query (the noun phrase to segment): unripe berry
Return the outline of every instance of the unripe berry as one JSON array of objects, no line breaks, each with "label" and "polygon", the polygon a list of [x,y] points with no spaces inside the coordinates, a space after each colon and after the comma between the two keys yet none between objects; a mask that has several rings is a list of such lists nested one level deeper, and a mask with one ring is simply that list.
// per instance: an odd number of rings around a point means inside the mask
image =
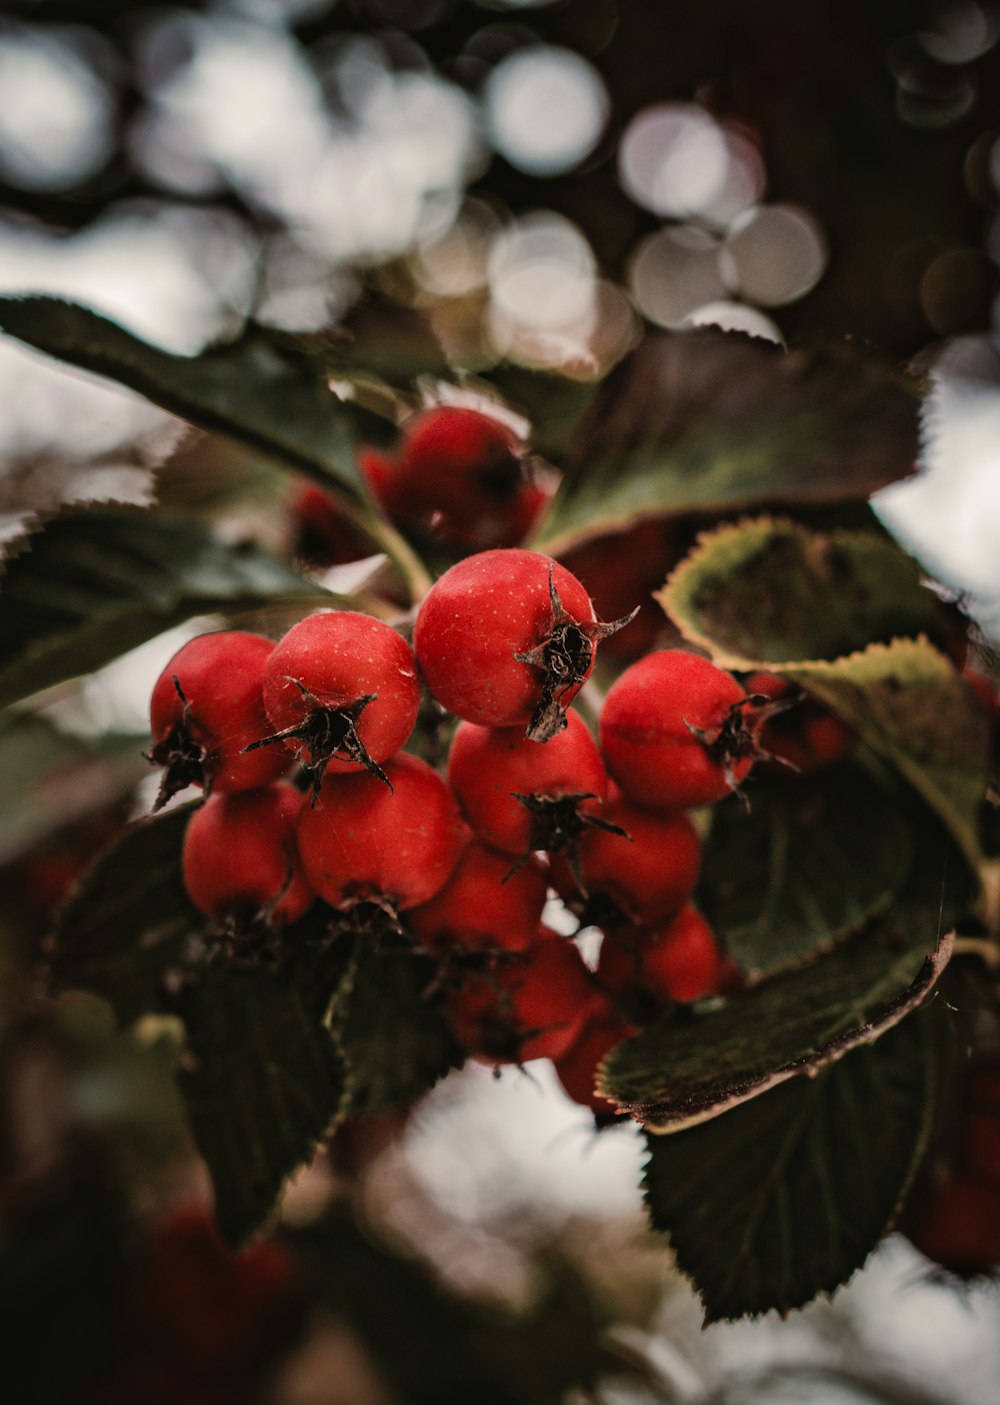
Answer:
[{"label": "unripe berry", "polygon": [[588,594],[578,580],[545,555],[520,549],[485,551],[458,563],[437,580],[423,602],[415,624],[414,647],[427,687],[438,701],[457,716],[480,725],[499,727],[528,726],[528,735],[538,741],[548,740],[565,726],[564,710],[592,670],[597,641],[618,626],[597,624]]},{"label": "unripe berry", "polygon": [[623,791],[634,803],[658,810],[687,809],[718,801],[747,777],[757,751],[750,720],[744,714],[746,696],[736,679],[704,658],[681,650],[662,650],[654,653],[627,668],[608,692],[599,727],[606,764]]},{"label": "unripe berry", "polygon": [[389,902],[399,912],[428,902],[444,885],[457,860],[463,837],[461,816],[449,787],[428,764],[403,752],[387,761],[384,769],[391,788],[372,775],[363,773],[328,775],[321,788],[315,806],[303,809],[297,839],[304,872],[319,895],[336,908],[364,901]]},{"label": "unripe berry", "polygon": [[192,816],[185,833],[182,858],[184,885],[193,903],[206,914],[220,921],[231,920],[244,927],[260,920],[272,926],[292,922],[304,915],[314,900],[314,891],[302,876],[296,844],[296,823],[305,798],[292,786],[280,782],[265,789],[213,795]]},{"label": "unripe berry", "polygon": [[155,809],[190,784],[202,786],[208,794],[214,791],[225,793],[268,785],[291,767],[290,757],[280,751],[246,753],[244,749],[265,731],[268,725],[261,694],[264,668],[276,645],[262,635],[239,631],[206,633],[189,641],[170,659],[154,686],[149,707],[153,745],[149,760],[166,767]]},{"label": "unripe berry", "polygon": [[366,615],[347,610],[312,615],[291,628],[275,647],[264,672],[263,688],[265,708],[274,735],[258,739],[257,746],[279,741],[296,753],[317,787],[331,762],[346,771],[366,770],[381,776],[379,763],[397,752],[409,737],[415,723],[421,695],[415,660],[409,646],[391,626]]},{"label": "unripe berry", "polygon": [[486,843],[503,853],[519,857],[535,849],[557,850],[572,845],[588,824],[599,820],[608,780],[596,742],[578,715],[569,712],[566,729],[542,747],[524,738],[519,729],[481,727],[465,721],[455,732],[449,756],[449,779],[469,824]]}]

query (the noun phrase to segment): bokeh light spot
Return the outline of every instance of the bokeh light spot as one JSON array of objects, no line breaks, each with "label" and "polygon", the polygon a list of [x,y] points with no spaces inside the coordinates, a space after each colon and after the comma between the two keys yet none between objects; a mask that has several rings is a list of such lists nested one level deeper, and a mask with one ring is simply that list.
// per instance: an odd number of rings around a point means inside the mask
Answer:
[{"label": "bokeh light spot", "polygon": [[811,290],[819,280],[827,264],[828,252],[823,231],[813,216],[799,207],[774,204],[751,210],[735,223],[725,241],[721,255],[721,267],[731,290],[750,303],[778,306],[793,302]]},{"label": "bokeh light spot", "polygon": [[519,50],[504,60],[491,73],[485,86],[484,99],[487,121],[495,147],[511,164],[532,175],[557,175],[578,165],[596,145],[607,119],[608,99],[602,80],[590,64],[570,50],[540,45]]},{"label": "bokeh light spot", "polygon": [[645,238],[634,250],[628,267],[628,286],[636,305],[648,319],[665,327],[680,326],[694,309],[707,302],[722,298],[727,290],[719,268],[719,241],[706,231],[687,226],[658,230]]},{"label": "bokeh light spot", "polygon": [[719,126],[704,109],[694,104],[672,103],[645,109],[634,118],[624,133],[619,150],[619,176],[624,189],[636,203],[658,215],[678,217],[692,216],[710,208],[723,190],[729,165],[726,140]]},{"label": "bokeh light spot", "polygon": [[80,185],[103,166],[110,153],[113,136],[114,100],[105,84],[72,41],[72,33],[13,31],[4,34],[0,41],[0,175],[24,189],[56,191]]}]

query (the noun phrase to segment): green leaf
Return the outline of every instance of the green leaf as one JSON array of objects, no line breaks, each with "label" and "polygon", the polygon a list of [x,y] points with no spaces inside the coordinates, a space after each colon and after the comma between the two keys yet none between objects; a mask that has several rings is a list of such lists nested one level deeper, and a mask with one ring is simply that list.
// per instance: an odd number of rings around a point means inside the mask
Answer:
[{"label": "green leaf", "polygon": [[986,789],[989,770],[989,727],[983,711],[951,662],[924,638],[889,638],[895,635],[936,633],[940,621],[932,594],[920,585],[916,565],[889,541],[871,532],[816,534],[791,523],[764,519],[722,529],[707,536],[671,577],[658,599],[687,640],[706,650],[719,666],[749,671],[764,667],[801,685],[840,716],[929,803],[973,860],[977,854],[977,811]]},{"label": "green leaf", "polygon": [[858,346],[846,344],[790,351],[737,334],[705,330],[650,336],[601,386],[576,435],[577,451],[538,542],[546,551],[559,553],[577,541],[624,527],[645,516],[733,510],[761,504],[823,505],[864,500],[875,489],[910,473],[918,450],[919,387]]},{"label": "green leaf", "polygon": [[840,716],[917,791],[949,828],[971,862],[978,861],[978,817],[990,773],[990,726],[984,710],[950,661],[924,640],[899,640],[888,646],[875,644],[860,653],[832,662],[817,661],[777,667],[775,671],[800,684]]},{"label": "green leaf", "polygon": [[368,499],[354,456],[354,424],[360,412],[336,399],[328,387],[321,358],[301,351],[258,328],[250,328],[238,341],[210,349],[195,357],[174,355],[141,340],[112,321],[81,306],[48,296],[0,297],[0,330],[50,355],[119,382],[166,409],[203,428],[225,434],[298,469],[327,478],[360,505]]},{"label": "green leaf", "polygon": [[330,914],[318,909],[297,926],[302,937],[296,956],[280,969],[211,966],[185,995],[180,1008],[189,1036],[179,1081],[196,1144],[209,1169],[215,1192],[215,1216],[222,1236],[233,1246],[245,1242],[270,1214],[287,1179],[305,1164],[336,1120],[343,1098],[343,1064],[323,1024],[323,1015],[341,968],[327,946],[307,940],[313,923],[325,924]]},{"label": "green leaf", "polygon": [[817,956],[887,909],[910,874],[913,856],[913,836],[899,799],[859,766],[843,765],[813,777],[771,776],[749,787],[750,811],[735,795],[715,807],[705,848],[698,897],[699,906],[734,958],[751,974],[766,975]]},{"label": "green leaf", "polygon": [[180,961],[188,935],[200,931],[206,921],[186,896],[181,875],[181,850],[188,819],[195,806],[191,803],[135,825],[91,867],[62,909],[56,925],[48,980],[53,991],[76,989],[90,991],[108,1000],[122,1025],[128,1025],[146,1013],[163,1010],[162,977]]},{"label": "green leaf", "polygon": [[328,1009],[327,1026],[345,1067],[344,1095],[340,1110],[345,1116],[411,1105],[464,1057],[430,992],[439,972],[436,963],[407,951],[380,950],[370,939],[354,938],[351,955]]},{"label": "green leaf", "polygon": [[807,967],[778,974],[727,1002],[711,1002],[665,1017],[615,1048],[602,1068],[601,1091],[657,1130],[698,1124],[797,1075],[812,1075],[856,1046],[873,1042],[924,1000],[950,956],[951,940],[946,934],[974,895],[976,879],[958,848],[927,811],[912,815],[914,849],[909,877],[900,888],[889,913]]},{"label": "green leaf", "polygon": [[268,602],[339,605],[341,600],[254,546],[229,546],[195,524],[139,510],[97,508],[60,515],[26,540],[0,580],[0,706],[102,666],[132,648],[197,614],[242,611]]},{"label": "green leaf", "polygon": [[56,831],[122,801],[150,769],[141,752],[149,738],[112,732],[96,738],[81,738],[62,731],[36,714],[11,712],[0,717],[0,863],[7,863]]},{"label": "green leaf", "polygon": [[918,1012],[871,1047],[856,1050],[815,1078],[797,1078],[704,1124],[669,1136],[650,1136],[644,1189],[653,1225],[669,1234],[679,1267],[690,1276],[704,1303],[707,1322],[796,1308],[848,1280],[891,1226],[926,1148],[936,1100],[945,1020],[940,1009]]},{"label": "green leaf", "polygon": [[690,642],[709,649],[722,666],[742,669],[801,660],[836,659],[875,642],[887,642],[899,636],[941,636],[942,618],[936,598],[922,585],[920,567],[893,542],[877,532],[851,531],[818,534],[796,523],[766,517],[725,527],[702,538],[657,596],[663,608]]}]

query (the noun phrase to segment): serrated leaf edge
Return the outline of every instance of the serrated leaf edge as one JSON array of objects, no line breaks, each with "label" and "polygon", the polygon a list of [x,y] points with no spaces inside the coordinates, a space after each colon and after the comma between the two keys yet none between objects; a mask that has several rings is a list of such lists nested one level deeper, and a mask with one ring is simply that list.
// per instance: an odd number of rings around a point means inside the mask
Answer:
[{"label": "serrated leaf edge", "polygon": [[835,1038],[817,1054],[795,1060],[774,1070],[764,1078],[740,1084],[728,1095],[692,1113],[677,1113],[672,1116],[657,1116],[658,1103],[631,1103],[616,1098],[607,1084],[606,1064],[612,1050],[597,1068],[597,1090],[616,1104],[621,1111],[629,1113],[651,1133],[665,1135],[698,1125],[758,1096],[792,1077],[801,1076],[813,1077],[854,1049],[874,1042],[922,1004],[936,984],[952,955],[956,933],[952,931],[943,935],[909,987],[886,1006],[880,1015]]}]

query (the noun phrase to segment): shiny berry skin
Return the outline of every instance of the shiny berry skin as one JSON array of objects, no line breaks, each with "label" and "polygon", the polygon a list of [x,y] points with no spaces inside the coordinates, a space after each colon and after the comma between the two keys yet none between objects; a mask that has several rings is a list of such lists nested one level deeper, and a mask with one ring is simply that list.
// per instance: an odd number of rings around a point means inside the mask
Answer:
[{"label": "shiny berry skin", "polygon": [[627,797],[637,804],[658,810],[688,809],[720,800],[745,778],[753,764],[755,743],[741,716],[746,696],[736,679],[705,659],[681,650],[661,650],[645,657],[625,670],[608,692],[600,723],[601,742],[607,766]]},{"label": "shiny berry skin", "polygon": [[218,920],[232,920],[245,925],[260,919],[273,926],[296,921],[310,908],[315,892],[302,876],[296,845],[296,825],[305,797],[292,786],[280,782],[269,787],[251,791],[212,795],[192,816],[185,833],[182,857],[183,882],[192,902],[206,914]]},{"label": "shiny berry skin", "polygon": [[450,994],[445,1006],[458,1040],[473,1052],[498,1062],[523,1061],[541,1057],[556,1059],[569,1050],[587,1021],[611,1010],[574,944],[543,927],[532,948],[485,972],[470,976],[462,987]]},{"label": "shiny berry skin", "polygon": [[263,675],[264,702],[272,734],[284,738],[283,747],[295,752],[318,781],[330,764],[343,771],[371,770],[402,747],[412,732],[422,695],[413,652],[399,634],[387,624],[355,611],[334,611],[310,616],[293,626],[276,645]]},{"label": "shiny berry skin", "polygon": [[598,959],[597,978],[609,990],[621,995],[636,989],[645,990],[662,1002],[690,1002],[716,992],[722,968],[722,958],[713,930],[694,908],[687,906],[664,927],[617,929],[605,936]]},{"label": "shiny berry skin", "polygon": [[545,816],[515,797],[519,794],[550,803],[557,823],[581,833],[582,826],[575,824],[576,817],[599,817],[607,788],[607,775],[596,743],[578,714],[568,713],[566,728],[542,747],[524,737],[518,728],[485,728],[466,722],[457,728],[449,754],[448,777],[468,822],[483,841],[504,854],[518,857],[534,849],[557,847],[556,839],[543,834]]},{"label": "shiny berry skin", "polygon": [[592,1110],[598,1121],[610,1121],[619,1115],[616,1105],[598,1093],[595,1086],[599,1068],[609,1052],[636,1030],[612,1014],[592,1020],[582,1029],[571,1047],[554,1061],[555,1071],[564,1090],[573,1101]]},{"label": "shiny berry skin", "polygon": [[[577,579],[545,555],[516,548],[480,552],[461,561],[442,575],[424,599],[415,624],[414,649],[428,689],[443,706],[457,716],[480,725],[499,727],[529,726],[547,732],[560,730],[563,711],[593,668],[595,618],[589,595]],[[549,709],[551,720],[543,726],[538,713]]]},{"label": "shiny berry skin", "polygon": [[430,901],[408,912],[407,926],[427,952],[491,950],[524,951],[534,943],[547,894],[547,874],[534,858],[512,873],[510,857],[496,852],[476,838],[469,838],[445,886]]},{"label": "shiny berry skin", "polygon": [[[700,871],[701,844],[692,822],[683,814],[662,814],[631,804],[614,786],[600,815],[625,831],[625,836],[595,827],[587,828],[578,841],[578,868],[590,918],[599,925],[608,920],[619,920],[623,916],[641,924],[667,920],[689,901]],[[553,884],[567,901],[580,900],[580,890],[566,860],[560,857],[553,860]]]},{"label": "shiny berry skin", "polygon": [[315,806],[303,808],[298,829],[299,850],[305,875],[320,896],[336,908],[364,901],[390,902],[398,912],[429,902],[443,887],[457,861],[464,836],[459,809],[445,781],[426,763],[403,752],[385,762],[385,773],[393,789],[371,774],[328,774],[321,788]]},{"label": "shiny berry skin", "polygon": [[185,644],[168,662],[153,688],[150,707],[151,730],[154,744],[149,759],[167,767],[156,809],[173,794],[191,784],[201,785],[206,791],[226,793],[268,785],[290,768],[290,758],[280,750],[244,753],[244,748],[269,729],[262,698],[263,671],[275,647],[273,640],[240,630],[202,634]]}]

